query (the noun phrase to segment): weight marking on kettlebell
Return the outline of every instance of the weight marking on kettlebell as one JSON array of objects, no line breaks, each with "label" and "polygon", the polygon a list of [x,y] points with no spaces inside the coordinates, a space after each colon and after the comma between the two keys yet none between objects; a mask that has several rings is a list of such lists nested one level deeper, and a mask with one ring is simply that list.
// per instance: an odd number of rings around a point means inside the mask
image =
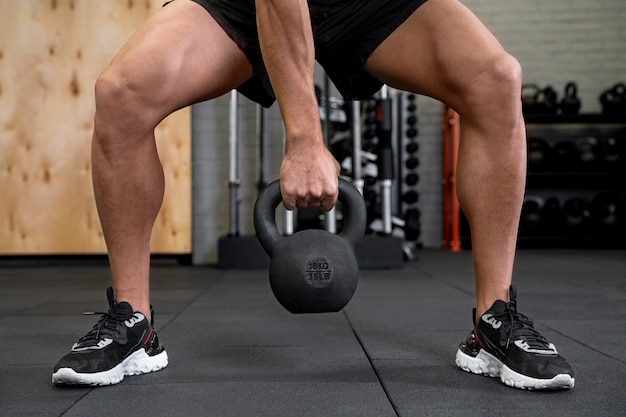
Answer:
[{"label": "weight marking on kettlebell", "polygon": [[323,258],[316,258],[307,262],[305,272],[306,282],[313,287],[318,288],[322,288],[328,286],[332,281],[332,269],[327,259]]}]

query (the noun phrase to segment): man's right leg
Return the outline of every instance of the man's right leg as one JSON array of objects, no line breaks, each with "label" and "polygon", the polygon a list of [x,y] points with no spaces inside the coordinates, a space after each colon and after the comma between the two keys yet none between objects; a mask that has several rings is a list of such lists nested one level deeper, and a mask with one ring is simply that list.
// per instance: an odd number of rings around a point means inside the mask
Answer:
[{"label": "man's right leg", "polygon": [[164,187],[163,173],[155,145],[154,129],[161,120],[174,111],[195,102],[219,96],[240,85],[252,75],[252,68],[244,54],[205,10],[197,4],[186,0],[176,0],[157,12],[144,26],[139,29],[104,71],[96,83],[96,110],[92,154],[94,191],[111,264],[114,286],[118,301],[126,301],[145,314],[149,313],[148,285],[149,245],[153,224],[161,205]]},{"label": "man's right leg", "polygon": [[[135,329],[138,325],[129,320],[134,314],[148,334],[136,336],[151,350],[153,341],[140,339],[152,336],[149,293],[150,238],[154,222],[161,205],[164,191],[164,175],[155,144],[154,128],[170,113],[196,102],[221,96],[244,82],[253,75],[252,66],[241,50],[204,8],[189,0],[176,0],[160,10],[135,33],[97,80],[95,124],[92,145],[92,166],[95,197],[109,255],[115,299],[111,296],[109,311],[87,336],[83,337],[55,367],[56,383],[85,383],[96,385],[115,383],[128,374],[148,372],[155,369],[137,372],[119,369],[113,374],[101,370],[77,369],[83,361],[77,358],[87,351],[99,350],[99,354],[117,345],[106,341],[107,337],[115,342],[116,329],[112,322],[129,322]],[[61,379],[59,369],[70,370]]]}]

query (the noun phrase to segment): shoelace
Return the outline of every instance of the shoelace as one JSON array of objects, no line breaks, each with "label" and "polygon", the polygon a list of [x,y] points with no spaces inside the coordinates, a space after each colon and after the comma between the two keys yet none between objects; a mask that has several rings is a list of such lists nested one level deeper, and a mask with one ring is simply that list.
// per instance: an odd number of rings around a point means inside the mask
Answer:
[{"label": "shoelace", "polygon": [[79,345],[89,341],[99,341],[105,336],[109,336],[114,337],[119,334],[118,326],[124,320],[116,310],[115,308],[107,312],[84,312],[83,315],[95,315],[99,314],[102,316],[99,320],[89,332],[78,340]]},{"label": "shoelace", "polygon": [[[542,336],[539,332],[534,329],[534,323],[531,319],[517,311],[516,304],[516,300],[514,298],[506,304],[504,313],[500,316],[506,316],[509,320],[509,329],[505,345],[507,350],[514,334],[526,341],[531,348],[537,348],[541,349],[547,347],[549,343],[546,338]],[[505,341],[501,339],[501,344]],[[507,322],[502,320],[500,321]]]}]

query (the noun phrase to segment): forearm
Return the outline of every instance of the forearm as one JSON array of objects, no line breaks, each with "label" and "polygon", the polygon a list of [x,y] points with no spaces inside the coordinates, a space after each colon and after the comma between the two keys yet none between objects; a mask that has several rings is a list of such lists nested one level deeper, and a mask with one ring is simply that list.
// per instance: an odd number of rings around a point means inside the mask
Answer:
[{"label": "forearm", "polygon": [[286,128],[288,147],[292,142],[301,140],[312,141],[323,141],[320,125],[318,106],[314,90],[314,78],[315,55],[308,5],[306,0],[256,0],[258,34],[266,68],[276,96]]}]

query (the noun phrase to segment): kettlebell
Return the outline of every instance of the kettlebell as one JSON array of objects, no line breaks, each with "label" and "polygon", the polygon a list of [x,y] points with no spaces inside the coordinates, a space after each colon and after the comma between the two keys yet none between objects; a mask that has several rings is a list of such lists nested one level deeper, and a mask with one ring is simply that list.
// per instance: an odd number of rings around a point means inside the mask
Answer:
[{"label": "kettlebell", "polygon": [[577,84],[574,82],[568,82],[565,87],[565,94],[563,98],[560,103],[560,107],[561,113],[567,115],[571,115],[578,114],[581,106],[581,102],[577,95]]},{"label": "kettlebell", "polygon": [[339,178],[339,192],[338,199],[344,210],[343,228],[339,234],[332,234],[325,230],[315,229],[301,230],[289,236],[283,236],[279,233],[275,219],[275,210],[282,200],[279,180],[274,181],[260,192],[254,207],[254,224],[259,241],[270,257],[269,278],[272,291],[278,302],[293,314],[337,312],[344,308],[351,299],[358,285],[358,266],[355,250],[364,235],[366,223],[366,210],[363,198],[357,189],[347,181]]},{"label": "kettlebell", "polygon": [[601,103],[604,114],[622,114],[626,113],[626,85],[623,83],[618,83],[611,88],[605,91],[601,94],[599,99]]},{"label": "kettlebell", "polygon": [[535,99],[540,89],[536,84],[523,84],[521,93],[522,109],[524,114],[532,114],[536,113],[535,105],[536,105]]},{"label": "kettlebell", "polygon": [[564,220],[567,232],[580,235],[587,225],[590,217],[589,203],[586,198],[578,197],[572,197],[565,201],[563,208]]},{"label": "kettlebell", "polygon": [[556,114],[558,109],[558,96],[556,90],[551,86],[546,86],[545,88],[538,91],[535,95],[535,102],[534,107],[535,113],[540,114]]},{"label": "kettlebell", "polygon": [[541,209],[541,215],[542,229],[545,235],[551,235],[557,234],[560,232],[561,206],[560,200],[556,196],[551,196],[546,199]]},{"label": "kettlebell", "polygon": [[623,140],[619,140],[614,137],[607,137],[604,142],[605,149],[603,166],[608,172],[612,172],[617,171],[617,172],[626,170],[626,165],[624,161],[626,157],[626,146],[622,145],[620,150],[620,142],[624,142]]},{"label": "kettlebell", "polygon": [[536,172],[545,171],[550,166],[551,160],[551,147],[545,139],[538,137],[527,137],[527,150],[528,172]]},{"label": "kettlebell", "polygon": [[552,149],[552,157],[553,163],[551,164],[554,168],[555,171],[566,172],[570,172],[576,170],[580,160],[578,146],[572,140],[562,140],[554,145]]},{"label": "kettlebell", "polygon": [[520,233],[527,235],[537,234],[540,230],[540,226],[542,222],[541,215],[542,200],[537,197],[527,197],[522,206],[520,221]]},{"label": "kettlebell", "polygon": [[604,150],[599,140],[594,137],[587,137],[580,140],[579,147],[580,165],[583,170],[592,171],[601,168],[602,162],[604,159]]},{"label": "kettlebell", "polygon": [[620,219],[622,202],[618,194],[610,191],[603,191],[594,196],[591,202],[590,210],[593,223],[601,230],[607,232],[615,232]]}]

